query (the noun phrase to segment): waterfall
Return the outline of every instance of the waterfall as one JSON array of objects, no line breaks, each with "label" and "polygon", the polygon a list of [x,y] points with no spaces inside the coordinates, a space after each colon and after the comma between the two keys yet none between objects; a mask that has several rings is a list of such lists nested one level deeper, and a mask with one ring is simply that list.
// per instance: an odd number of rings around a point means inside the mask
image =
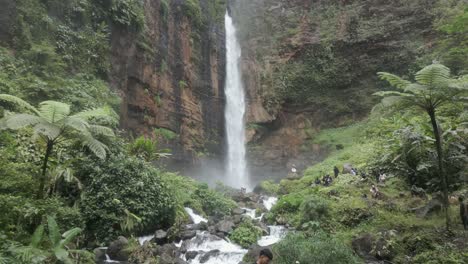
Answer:
[{"label": "waterfall", "polygon": [[242,187],[248,187],[249,183],[245,157],[246,152],[245,143],[245,126],[244,122],[245,106],[245,97],[239,61],[241,56],[241,49],[236,34],[236,30],[234,26],[233,21],[228,12],[226,12],[225,17],[226,41],[226,76],[225,91],[226,101],[225,116],[227,143],[228,154],[226,162],[227,166],[226,171],[227,181],[231,186],[239,188]]}]

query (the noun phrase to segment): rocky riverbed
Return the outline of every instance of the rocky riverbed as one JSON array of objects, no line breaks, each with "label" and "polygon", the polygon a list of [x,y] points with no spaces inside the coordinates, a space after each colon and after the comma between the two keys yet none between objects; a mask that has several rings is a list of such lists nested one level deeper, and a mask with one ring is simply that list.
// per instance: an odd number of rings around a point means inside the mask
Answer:
[{"label": "rocky riverbed", "polygon": [[[246,254],[253,259],[263,247],[269,247],[281,240],[287,232],[287,228],[283,226],[267,225],[263,217],[272,207],[276,202],[278,198],[251,193],[234,192],[231,197],[237,202],[238,207],[232,210],[231,215],[220,218],[212,216],[205,218],[189,208],[184,209],[190,217],[191,223],[181,227],[177,230],[173,227],[167,230],[158,230],[154,233],[137,238],[140,245],[137,250],[143,259],[149,256],[159,256],[159,264],[216,264],[220,263],[231,264],[241,264]],[[139,263],[131,260],[128,252],[129,240],[121,236],[107,247],[101,247],[95,249],[97,263]],[[228,237],[244,220],[249,220],[262,231],[262,237],[248,248],[244,248],[230,241]]]}]

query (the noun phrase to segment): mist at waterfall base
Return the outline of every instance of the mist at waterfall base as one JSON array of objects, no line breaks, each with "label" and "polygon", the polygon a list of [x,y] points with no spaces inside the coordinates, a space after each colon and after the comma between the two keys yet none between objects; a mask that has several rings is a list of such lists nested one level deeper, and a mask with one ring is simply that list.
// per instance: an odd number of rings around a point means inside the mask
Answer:
[{"label": "mist at waterfall base", "polygon": [[196,179],[207,183],[212,186],[219,182],[238,189],[243,188],[250,190],[254,187],[249,180],[249,176],[246,158],[246,150],[245,121],[244,119],[246,106],[245,95],[240,67],[241,52],[241,48],[236,35],[236,29],[228,11],[225,15],[226,43],[226,68],[225,95],[226,99],[225,114],[226,156],[224,160],[216,159],[202,158],[198,167],[188,174]]}]

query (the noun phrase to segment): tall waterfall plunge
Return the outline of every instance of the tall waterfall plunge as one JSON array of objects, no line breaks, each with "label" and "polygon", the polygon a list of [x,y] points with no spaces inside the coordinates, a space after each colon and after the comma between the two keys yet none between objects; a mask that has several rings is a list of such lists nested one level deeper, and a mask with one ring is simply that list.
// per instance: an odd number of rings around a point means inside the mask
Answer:
[{"label": "tall waterfall plunge", "polygon": [[248,187],[249,183],[245,157],[246,152],[245,143],[245,126],[244,122],[245,106],[245,96],[239,62],[241,55],[241,49],[236,34],[236,30],[234,26],[233,21],[228,12],[226,12],[225,17],[226,41],[226,75],[225,92],[226,100],[225,117],[228,153],[226,163],[226,171],[227,181],[231,186],[238,187]]}]

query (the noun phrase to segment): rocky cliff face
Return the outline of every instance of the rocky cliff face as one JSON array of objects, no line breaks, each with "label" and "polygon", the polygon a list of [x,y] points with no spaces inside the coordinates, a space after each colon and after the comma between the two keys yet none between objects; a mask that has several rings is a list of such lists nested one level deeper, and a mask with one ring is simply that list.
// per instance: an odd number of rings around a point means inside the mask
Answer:
[{"label": "rocky cliff face", "polygon": [[138,38],[131,32],[117,27],[112,30],[112,60],[111,85],[120,92],[122,97],[121,118],[121,127],[137,135],[152,135],[153,130],[160,128],[171,131],[177,135],[172,139],[161,137],[160,141],[166,146],[172,148],[174,160],[188,165],[196,160],[197,155],[207,151],[216,152],[221,150],[224,127],[224,103],[225,49],[224,24],[221,15],[224,15],[225,6],[221,3],[205,0],[198,1],[184,0],[171,1],[159,0],[155,1],[147,0],[144,5],[145,9],[146,27],[143,37]]},{"label": "rocky cliff face", "polygon": [[442,2],[437,0],[393,1],[338,0],[334,1],[274,0],[260,0],[256,1],[236,0],[233,4],[233,10],[239,26],[243,51],[243,68],[249,103],[248,120],[250,147],[249,158],[255,171],[271,174],[284,174],[288,166],[294,163],[300,167],[313,163],[321,159],[328,152],[314,142],[313,134],[323,128],[336,127],[361,120],[367,115],[377,99],[372,96],[380,84],[376,77],[377,71],[388,71],[404,75],[419,67],[414,63],[418,58],[424,65],[423,57],[430,48],[434,35],[433,24],[437,17]]}]

